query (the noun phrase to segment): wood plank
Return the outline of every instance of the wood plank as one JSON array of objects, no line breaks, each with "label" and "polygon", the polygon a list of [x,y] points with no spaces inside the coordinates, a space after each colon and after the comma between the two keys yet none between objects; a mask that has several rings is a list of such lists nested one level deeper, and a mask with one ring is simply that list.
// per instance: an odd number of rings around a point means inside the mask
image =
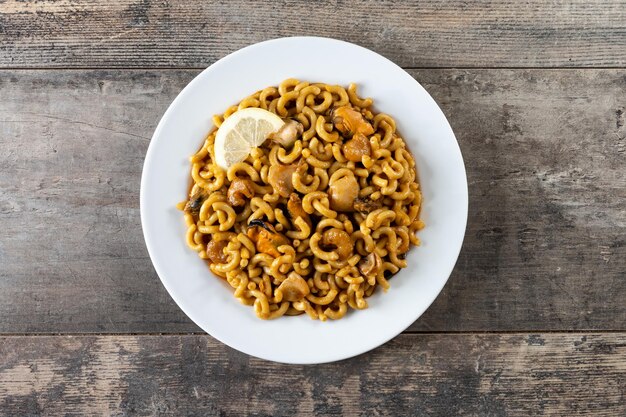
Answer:
[{"label": "wood plank", "polygon": [[155,274],[144,246],[139,213],[139,188],[142,165],[151,134],[164,110],[192,74],[129,72],[23,72],[0,73],[0,183],[0,300],[1,332],[70,332],[74,331],[171,332],[198,330],[172,301]]},{"label": "wood plank", "polygon": [[626,412],[626,334],[403,335],[372,352],[339,363],[310,366],[283,365],[252,358],[228,348],[208,336],[45,336],[0,338],[0,354],[4,359],[0,374],[0,408],[5,415],[289,415],[297,416],[416,415],[568,415],[623,416]]},{"label": "wood plank", "polygon": [[446,330],[523,329],[625,329],[626,323],[626,263],[626,175],[626,71],[421,71],[412,73],[441,105],[455,132],[464,156],[470,193],[468,226],[463,249],[455,270],[443,292],[423,317],[410,329],[417,330],[438,330],[443,326]]},{"label": "wood plank", "polygon": [[[575,0],[560,2],[503,0],[455,1],[424,0],[417,2],[392,0],[365,3],[356,0],[312,3],[303,1],[261,2],[252,6],[244,0],[225,2],[191,2],[184,0],[153,1],[141,0],[80,1],[74,0],[25,2],[18,0],[0,1],[0,67],[205,67],[223,56],[244,46],[264,40],[284,36],[313,35],[331,37],[348,41],[373,49],[405,67],[613,67],[626,65],[626,3],[622,0]],[[312,59],[321,53],[312,51]]]},{"label": "wood plank", "polygon": [[[423,70],[410,72],[431,92],[451,121],[464,154],[470,187],[470,216],[463,252],[449,283],[429,311],[410,330],[417,331],[626,330],[626,273],[625,150],[626,71],[620,70]],[[138,210],[141,166],[153,129],[168,104],[197,71],[59,71],[0,71],[0,208],[0,332],[188,332],[199,331],[172,302],[153,271],[143,243]]]}]

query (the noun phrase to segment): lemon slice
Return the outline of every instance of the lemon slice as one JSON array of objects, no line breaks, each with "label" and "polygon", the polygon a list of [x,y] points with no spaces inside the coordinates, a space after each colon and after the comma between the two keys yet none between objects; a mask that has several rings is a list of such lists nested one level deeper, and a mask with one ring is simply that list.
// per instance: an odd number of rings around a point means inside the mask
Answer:
[{"label": "lemon slice", "polygon": [[249,155],[252,149],[259,146],[266,140],[270,133],[274,132],[280,129],[284,124],[283,120],[277,115],[269,111],[259,108],[246,108],[237,111],[228,117],[222,124],[217,132],[214,144],[214,151],[215,161],[218,165],[226,170],[235,163],[242,161]]}]

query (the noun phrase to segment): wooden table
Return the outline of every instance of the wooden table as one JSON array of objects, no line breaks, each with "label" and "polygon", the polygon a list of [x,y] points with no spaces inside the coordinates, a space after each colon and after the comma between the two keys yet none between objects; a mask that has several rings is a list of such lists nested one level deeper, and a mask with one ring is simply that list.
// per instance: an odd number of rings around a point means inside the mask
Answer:
[{"label": "wooden table", "polygon": [[[608,0],[545,1],[529,0],[334,2],[329,4],[288,1],[250,5],[243,1],[197,3],[184,0],[36,1],[2,0],[0,4],[0,415],[398,415],[626,415],[626,1]],[[321,35],[347,40],[372,49],[400,64],[434,96],[453,126],[466,162],[470,194],[469,220],[463,250],[450,280],[432,307],[405,332],[379,349],[349,360],[318,366],[286,366],[248,357],[208,337],[179,310],[159,281],[145,249],[140,225],[138,192],[143,159],[156,123],[174,97],[199,71],[226,54],[259,40],[290,35]]]}]

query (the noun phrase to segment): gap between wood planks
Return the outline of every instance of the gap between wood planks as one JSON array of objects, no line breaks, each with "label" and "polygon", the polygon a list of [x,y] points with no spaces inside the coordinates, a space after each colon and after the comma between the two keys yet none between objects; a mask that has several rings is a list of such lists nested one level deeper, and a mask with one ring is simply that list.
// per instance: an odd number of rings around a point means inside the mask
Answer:
[{"label": "gap between wood planks", "polygon": [[[573,334],[598,335],[607,334],[619,334],[626,333],[626,329],[622,330],[542,330],[486,331],[415,331],[411,330],[402,332],[396,336],[407,335],[417,336],[440,335],[517,335],[540,334],[560,334],[564,335]],[[103,332],[47,332],[25,333],[13,333],[6,332],[0,334],[0,338],[25,337],[43,337],[58,336],[63,337],[70,336],[83,337],[81,336],[98,337],[122,337],[126,336],[130,337],[153,336],[175,337],[186,336],[210,336],[210,334],[203,332],[175,332],[169,333],[149,332],[145,333],[137,332],[131,332],[127,333],[119,332],[113,332],[109,333]]]},{"label": "gap between wood planks", "polygon": [[[558,67],[542,66],[493,66],[495,67],[485,66],[478,67],[470,66],[445,66],[443,67],[435,66],[400,67],[405,70],[552,70],[556,71],[561,70],[626,70],[626,66],[562,66]],[[207,68],[212,64],[202,67],[193,67],[149,66],[145,67],[141,66],[133,67],[123,66],[119,67],[113,66],[89,66],[81,67],[77,66],[67,67],[57,67],[53,66],[47,67],[4,67],[0,66],[0,71],[53,71],[57,70],[70,71],[110,70],[129,71],[137,70],[148,71],[168,71],[203,70]]]}]

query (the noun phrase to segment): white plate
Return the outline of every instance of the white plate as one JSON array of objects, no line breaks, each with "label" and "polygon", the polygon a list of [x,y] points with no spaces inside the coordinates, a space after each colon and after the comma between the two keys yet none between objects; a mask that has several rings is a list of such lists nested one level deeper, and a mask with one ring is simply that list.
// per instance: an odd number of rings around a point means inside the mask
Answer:
[{"label": "white plate", "polygon": [[[353,44],[325,38],[293,37],[262,42],[242,49],[216,62],[189,83],[168,108],[155,131],[146,156],[141,183],[141,219],[147,247],[154,266],[164,285],[178,305],[195,323],[212,336],[235,349],[257,357],[279,362],[305,364],[329,362],[348,358],[375,348],[399,334],[415,321],[435,299],[448,279],[460,251],[466,225],[468,198],[464,165],[456,139],[444,115],[432,98],[412,77],[394,63],[371,51]],[[189,183],[189,156],[197,150],[212,126],[211,117],[263,87],[274,85],[289,77],[347,86],[351,82],[358,83],[360,96],[373,97],[376,111],[387,113],[395,118],[398,130],[415,156],[423,195],[422,217],[427,227],[418,233],[423,245],[411,249],[407,258],[408,266],[390,280],[391,287],[387,294],[380,290],[368,299],[369,309],[351,312],[340,321],[313,321],[306,315],[263,321],[257,318],[252,308],[241,304],[233,296],[231,288],[211,274],[207,266],[185,243],[185,223],[175,204],[185,199]]]}]

